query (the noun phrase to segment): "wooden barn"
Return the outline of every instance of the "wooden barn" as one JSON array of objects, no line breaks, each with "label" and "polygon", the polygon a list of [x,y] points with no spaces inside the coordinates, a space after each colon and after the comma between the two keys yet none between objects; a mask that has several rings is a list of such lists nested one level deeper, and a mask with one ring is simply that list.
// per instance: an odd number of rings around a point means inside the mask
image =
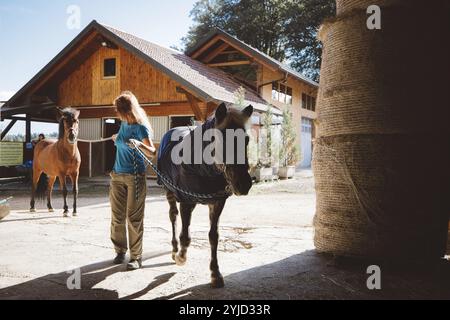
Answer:
[{"label": "wooden barn", "polygon": [[[112,102],[121,91],[128,90],[134,92],[148,115],[154,129],[154,139],[157,144],[164,133],[172,127],[190,124],[192,120],[203,121],[222,102],[235,102],[238,88],[246,88],[245,102],[254,106],[256,111],[252,121],[255,126],[259,126],[261,122],[260,116],[272,105],[275,116],[280,117],[282,108],[290,108],[294,116],[302,152],[302,165],[310,166],[313,131],[312,121],[316,118],[315,103],[318,85],[300,74],[222,31],[214,30],[189,52],[183,53],[157,45],[114,28],[92,21],[81,33],[1,108],[1,119],[26,121],[28,132],[32,121],[55,121],[55,106],[70,106],[81,111],[80,130],[80,139],[93,141],[108,137],[117,132],[120,123],[116,116]],[[85,176],[101,175],[111,170],[114,162],[114,147],[112,143],[80,143],[79,147],[83,158],[81,174]],[[21,114],[26,114],[26,118],[17,118]],[[30,137],[30,131],[25,136]]]}]

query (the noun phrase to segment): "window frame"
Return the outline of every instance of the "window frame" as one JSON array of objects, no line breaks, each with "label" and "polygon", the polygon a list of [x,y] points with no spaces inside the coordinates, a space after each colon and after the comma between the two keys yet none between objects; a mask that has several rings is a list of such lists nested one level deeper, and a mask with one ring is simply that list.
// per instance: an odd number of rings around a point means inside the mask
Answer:
[{"label": "window frame", "polygon": [[[107,79],[105,80],[112,79],[116,79],[117,77],[117,58],[115,57],[108,57],[110,58],[105,58],[103,59],[102,68],[102,79]],[[106,62],[113,60],[114,62],[114,75],[112,76],[107,76],[105,75],[106,69]]]}]

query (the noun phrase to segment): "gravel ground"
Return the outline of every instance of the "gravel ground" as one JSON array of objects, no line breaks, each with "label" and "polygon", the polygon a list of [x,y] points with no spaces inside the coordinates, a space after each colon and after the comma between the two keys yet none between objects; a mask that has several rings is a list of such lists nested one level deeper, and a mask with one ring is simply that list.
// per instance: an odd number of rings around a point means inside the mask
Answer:
[{"label": "gravel ground", "polygon": [[[198,206],[194,212],[191,226],[192,244],[188,252],[188,263],[182,267],[176,266],[171,259],[171,233],[167,204],[162,190],[150,181],[146,209],[144,247],[144,267],[138,271],[126,272],[124,265],[114,266],[110,263],[114,253],[109,237],[110,213],[107,192],[107,179],[81,183],[79,218],[62,218],[62,209],[49,214],[41,203],[36,214],[29,214],[27,186],[14,184],[0,187],[0,197],[14,195],[11,214],[0,223],[0,299],[231,299],[313,299],[450,298],[450,263],[444,260],[431,266],[407,265],[400,266],[382,265],[382,290],[372,291],[367,289],[367,267],[374,262],[351,261],[319,254],[314,250],[312,223],[315,205],[313,176],[310,170],[303,170],[292,180],[255,185],[249,196],[229,198],[222,216],[220,228],[219,261],[226,287],[222,289],[210,289],[209,284],[209,269],[208,215],[206,206]],[[69,290],[67,284],[71,269],[81,273],[81,290]],[[54,208],[62,208],[61,196],[55,191]]]}]

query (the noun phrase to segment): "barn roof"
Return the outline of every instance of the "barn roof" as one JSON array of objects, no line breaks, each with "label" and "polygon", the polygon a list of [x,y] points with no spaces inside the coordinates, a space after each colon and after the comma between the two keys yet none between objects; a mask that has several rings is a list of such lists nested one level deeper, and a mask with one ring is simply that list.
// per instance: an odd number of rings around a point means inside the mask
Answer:
[{"label": "barn roof", "polygon": [[[106,25],[101,24],[94,20],[65,48],[46,66],[22,88],[7,102],[5,107],[2,112],[10,108],[18,100],[23,98],[25,94],[53,68],[57,65],[73,50],[78,46],[87,35],[95,31],[113,43],[124,48],[142,59],[172,78],[194,94],[208,102],[211,101],[218,102],[222,101],[227,102],[235,102],[235,92],[243,85],[226,73],[218,69],[213,68],[193,59],[186,55],[178,51],[166,48]],[[269,103],[262,98],[251,89],[246,87],[245,103],[251,104],[258,110],[263,111],[267,110]],[[273,108],[274,113],[278,114],[282,113],[279,109]]]},{"label": "barn roof", "polygon": [[291,68],[287,65],[273,58],[259,50],[251,46],[226,32],[218,28],[214,28],[203,38],[191,48],[186,51],[186,55],[191,56],[206,45],[212,41],[215,37],[219,36],[225,38],[229,43],[250,53],[252,57],[256,57],[270,65],[273,66],[281,71],[286,72],[290,75],[299,80],[304,82],[317,88],[320,87],[318,83],[308,78],[297,71]]}]

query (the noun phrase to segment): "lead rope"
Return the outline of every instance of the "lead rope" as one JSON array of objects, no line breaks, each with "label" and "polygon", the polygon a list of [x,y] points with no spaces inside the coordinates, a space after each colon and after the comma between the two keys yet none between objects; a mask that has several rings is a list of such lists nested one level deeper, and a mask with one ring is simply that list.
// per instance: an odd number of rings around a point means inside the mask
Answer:
[{"label": "lead rope", "polygon": [[[136,189],[135,196],[135,200],[138,201],[139,199],[139,190],[138,175],[137,158],[136,151],[137,149],[135,144],[134,143],[134,148],[132,153],[134,170],[134,175],[135,191]],[[131,138],[134,139],[134,137]]]},{"label": "lead rope", "polygon": [[151,160],[142,152],[132,139],[132,142],[134,149],[148,165],[143,164],[147,167],[149,164],[151,167],[164,184],[169,186],[173,189],[190,197],[195,199],[212,200],[220,200],[225,199],[232,195],[231,186],[227,185],[225,190],[220,192],[209,194],[205,194],[197,193],[185,190],[179,187],[172,182],[170,178],[166,177],[165,174],[158,170]]}]

